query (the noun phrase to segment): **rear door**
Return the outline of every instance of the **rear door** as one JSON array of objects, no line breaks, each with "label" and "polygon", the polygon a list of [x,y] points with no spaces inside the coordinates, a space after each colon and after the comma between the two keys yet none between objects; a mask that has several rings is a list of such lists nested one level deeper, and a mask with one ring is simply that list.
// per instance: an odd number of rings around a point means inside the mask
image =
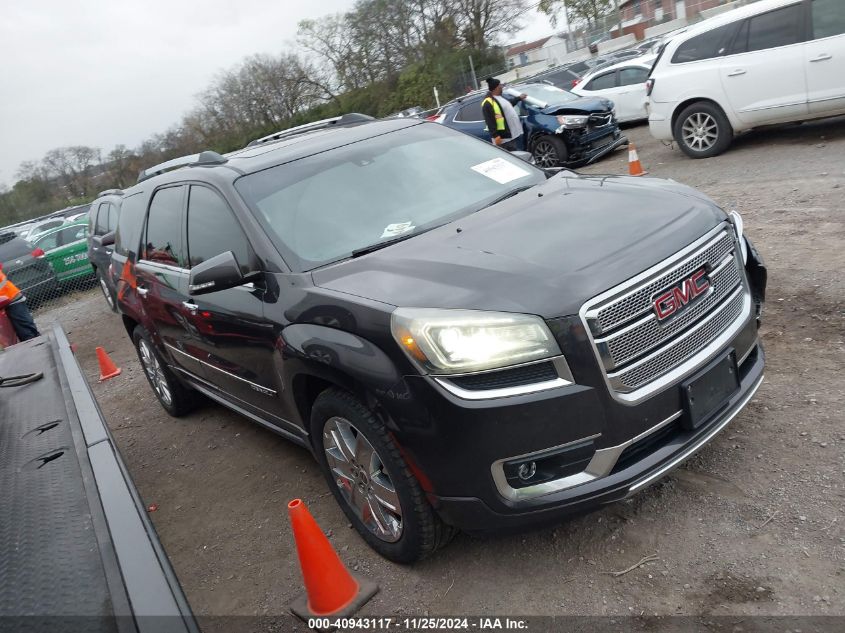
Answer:
[{"label": "rear door", "polygon": [[845,3],[841,0],[813,0],[811,4],[812,39],[805,46],[806,71],[808,92],[808,106],[810,114],[820,114],[845,110]]},{"label": "rear door", "polygon": [[44,250],[47,259],[60,281],[70,279],[90,272],[86,247],[86,225],[80,224],[53,231],[36,239],[33,245]]},{"label": "rear door", "polygon": [[482,112],[482,103],[483,99],[477,99],[460,104],[451,121],[448,126],[487,141],[491,139],[487,131]]},{"label": "rear door", "polygon": [[800,119],[808,114],[805,72],[804,11],[800,1],[790,5],[750,17],[741,23],[726,56],[720,60],[720,74],[722,86],[729,104],[739,120],[748,126],[752,126]]},{"label": "rear door", "polygon": [[[273,324],[264,320],[265,294],[261,279],[241,286],[191,297],[188,316],[208,381],[220,390],[224,396],[261,417],[279,424],[283,422],[277,415],[282,407],[279,391],[281,381],[274,361],[277,345]],[[186,228],[189,266],[194,266],[229,250],[233,252],[244,274],[250,273],[254,256],[245,233],[225,198],[217,191],[207,186],[194,184],[190,186]]]},{"label": "rear door", "polygon": [[610,98],[616,103],[617,119],[621,121],[633,121],[647,118],[646,103],[646,83],[650,70],[647,66],[632,66],[618,70],[618,94]]},{"label": "rear door", "polygon": [[184,207],[187,190],[185,185],[165,186],[154,192],[148,209],[138,261],[135,267],[135,283],[145,321],[144,325],[150,332],[159,349],[177,370],[202,378],[204,374],[195,344],[196,337],[192,331],[193,325],[186,316],[188,310],[185,306],[189,299],[187,292],[188,273],[183,234]]}]

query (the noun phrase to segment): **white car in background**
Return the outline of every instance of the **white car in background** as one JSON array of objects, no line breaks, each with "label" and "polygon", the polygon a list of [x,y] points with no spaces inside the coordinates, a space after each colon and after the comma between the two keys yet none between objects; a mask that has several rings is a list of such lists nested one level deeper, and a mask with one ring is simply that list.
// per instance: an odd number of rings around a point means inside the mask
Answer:
[{"label": "white car in background", "polygon": [[591,72],[569,91],[584,97],[601,97],[609,99],[615,103],[616,118],[619,123],[648,119],[646,87],[646,82],[656,55],[645,55]]},{"label": "white car in background", "polygon": [[648,81],[650,133],[657,139],[677,142],[684,153],[693,158],[704,158],[720,154],[728,148],[736,134],[759,126],[802,121],[845,114],[845,0],[760,0],[701,22],[670,41],[658,58]]}]

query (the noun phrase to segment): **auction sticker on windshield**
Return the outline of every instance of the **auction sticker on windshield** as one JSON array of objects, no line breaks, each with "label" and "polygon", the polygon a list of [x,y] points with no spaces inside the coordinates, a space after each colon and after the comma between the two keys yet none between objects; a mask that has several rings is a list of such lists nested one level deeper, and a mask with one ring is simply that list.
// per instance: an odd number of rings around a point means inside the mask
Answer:
[{"label": "auction sticker on windshield", "polygon": [[406,222],[390,224],[385,228],[381,238],[387,238],[394,237],[412,230],[416,228],[411,221]]},{"label": "auction sticker on windshield", "polygon": [[472,165],[471,169],[501,184],[505,184],[530,174],[531,173],[514,164],[502,158],[496,158],[473,166]]}]

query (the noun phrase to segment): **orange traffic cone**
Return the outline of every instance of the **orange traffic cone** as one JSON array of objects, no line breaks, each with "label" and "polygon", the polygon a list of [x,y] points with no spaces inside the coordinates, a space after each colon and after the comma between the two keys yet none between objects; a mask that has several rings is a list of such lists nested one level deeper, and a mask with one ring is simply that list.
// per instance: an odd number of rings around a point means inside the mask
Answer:
[{"label": "orange traffic cone", "polygon": [[311,618],[323,616],[346,617],[354,613],[378,591],[378,586],[370,581],[354,578],[346,568],[301,499],[294,499],[288,505],[288,509],[304,582],[306,589],[306,594],[295,600],[291,607],[292,612],[305,621]]},{"label": "orange traffic cone", "polygon": [[99,381],[103,381],[121,374],[121,369],[117,367],[102,347],[96,347],[96,351],[101,371]]},{"label": "orange traffic cone", "polygon": [[641,176],[648,173],[643,168],[640,162],[636,148],[633,143],[629,143],[629,175],[634,176]]}]

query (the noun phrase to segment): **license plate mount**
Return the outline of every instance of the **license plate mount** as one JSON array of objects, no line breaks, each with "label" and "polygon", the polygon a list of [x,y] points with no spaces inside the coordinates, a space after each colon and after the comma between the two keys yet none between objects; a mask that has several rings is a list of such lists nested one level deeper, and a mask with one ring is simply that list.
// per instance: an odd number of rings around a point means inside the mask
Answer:
[{"label": "license plate mount", "polygon": [[735,352],[732,350],[713,361],[701,371],[681,385],[684,408],[683,425],[687,430],[693,430],[697,428],[715,413],[724,407],[740,387]]}]

